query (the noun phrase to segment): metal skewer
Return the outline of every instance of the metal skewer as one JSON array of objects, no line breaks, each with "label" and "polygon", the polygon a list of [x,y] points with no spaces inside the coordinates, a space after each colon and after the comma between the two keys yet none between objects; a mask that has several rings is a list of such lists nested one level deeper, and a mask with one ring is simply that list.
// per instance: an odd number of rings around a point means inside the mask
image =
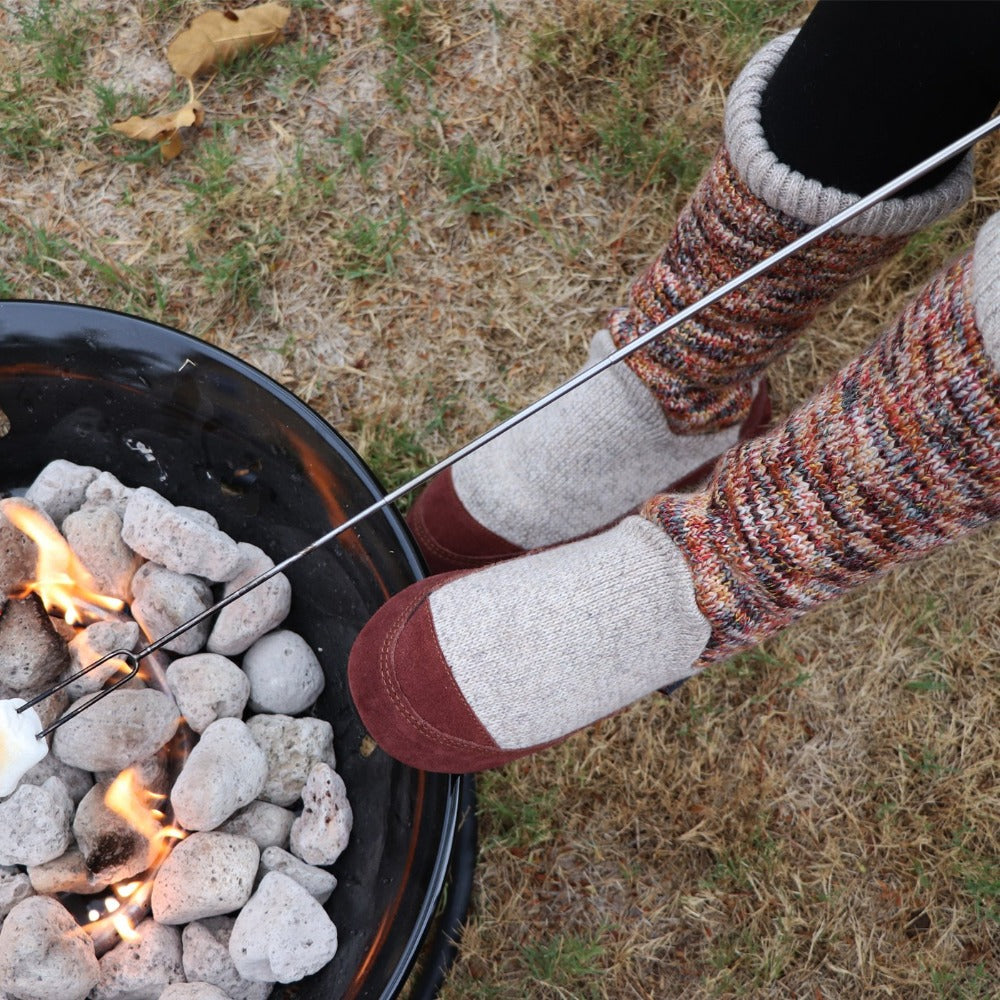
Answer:
[{"label": "metal skewer", "polygon": [[121,649],[112,651],[28,701],[16,711],[21,712],[49,697],[75,680],[112,659],[124,661],[130,668],[125,675],[36,734],[39,740],[131,679],[138,671],[140,661],[314,551],[425,483],[433,477],[663,334],[691,318],[726,295],[757,277],[798,251],[890,196],[933,169],[968,149],[981,139],[1000,128],[1000,115],[961,137],[806,233],[608,356],[585,369],[402,485],[208,608],[136,652]]}]

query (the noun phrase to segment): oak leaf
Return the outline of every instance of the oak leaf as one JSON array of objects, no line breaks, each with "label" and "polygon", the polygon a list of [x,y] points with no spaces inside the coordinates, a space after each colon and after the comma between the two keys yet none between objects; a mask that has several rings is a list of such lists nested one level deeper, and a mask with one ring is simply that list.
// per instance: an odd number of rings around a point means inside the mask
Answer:
[{"label": "oak leaf", "polygon": [[290,8],[278,3],[268,2],[239,11],[227,10],[210,11],[199,15],[167,47],[167,60],[176,73],[189,79],[216,69],[245,51],[274,44],[280,37],[290,14]]},{"label": "oak leaf", "polygon": [[200,126],[204,120],[204,108],[198,100],[192,99],[178,110],[150,117],[133,116],[125,121],[112,123],[112,129],[134,139],[158,143],[163,160],[171,160],[180,153],[182,146],[180,129],[194,125]]}]

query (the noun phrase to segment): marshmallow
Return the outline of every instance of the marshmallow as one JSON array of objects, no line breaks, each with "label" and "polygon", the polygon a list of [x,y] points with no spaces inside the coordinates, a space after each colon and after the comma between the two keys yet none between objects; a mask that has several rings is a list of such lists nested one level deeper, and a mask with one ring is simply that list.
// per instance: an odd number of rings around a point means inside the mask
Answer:
[{"label": "marshmallow", "polygon": [[35,708],[30,708],[19,714],[16,709],[25,704],[24,698],[0,699],[0,797],[8,796],[13,793],[23,775],[47,755],[48,745],[46,739],[38,739],[36,734],[43,728]]}]

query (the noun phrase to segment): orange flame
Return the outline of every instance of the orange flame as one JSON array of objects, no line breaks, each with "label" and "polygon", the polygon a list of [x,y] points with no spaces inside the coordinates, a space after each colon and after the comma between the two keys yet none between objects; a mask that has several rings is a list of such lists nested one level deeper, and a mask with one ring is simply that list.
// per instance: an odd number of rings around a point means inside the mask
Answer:
[{"label": "orange flame", "polygon": [[61,611],[68,624],[84,624],[86,605],[119,612],[124,606],[124,602],[98,593],[92,576],[76,556],[60,533],[42,513],[23,502],[8,499],[3,505],[3,513],[10,522],[35,543],[39,551],[34,580],[26,583],[18,596],[22,597],[33,592],[39,595],[47,611]]},{"label": "orange flame", "polygon": [[123,903],[127,903],[133,912],[145,907],[152,892],[155,875],[169,854],[173,842],[188,836],[185,830],[175,826],[163,826],[165,815],[157,806],[167,797],[144,787],[135,768],[128,768],[117,776],[105,793],[104,802],[109,809],[122,818],[150,844],[149,866],[140,878],[112,886],[113,895],[104,901],[106,916],[100,917],[99,911],[92,911],[92,922],[84,928],[93,933],[111,925],[123,940],[134,941],[140,937]]}]

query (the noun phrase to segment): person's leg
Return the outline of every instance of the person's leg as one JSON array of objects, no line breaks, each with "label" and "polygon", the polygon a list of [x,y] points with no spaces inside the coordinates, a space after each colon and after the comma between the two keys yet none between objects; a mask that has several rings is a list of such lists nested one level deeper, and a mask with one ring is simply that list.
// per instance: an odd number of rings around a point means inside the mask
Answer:
[{"label": "person's leg", "polygon": [[866,353],[842,371],[823,392],[766,435],[726,452],[706,489],[695,494],[654,496],[642,512],[600,534],[479,570],[423,580],[390,600],[363,630],[349,658],[350,686],[364,724],[385,751],[413,766],[446,771],[474,770],[500,765],[559,739],[659,687],[755,644],[823,602],[1000,517],[1000,215],[985,225],[974,249],[929,283]]},{"label": "person's leg", "polygon": [[[929,0],[905,4],[895,0],[819,0],[770,79],[761,103],[761,123],[770,148],[779,161],[825,186],[864,196],[987,120],[1000,100],[1000,61],[995,57],[1000,33],[1000,4],[991,0]],[[954,160],[921,177],[902,193],[902,197],[928,191],[939,184],[957,164]]]},{"label": "person's leg", "polygon": [[[718,455],[740,438],[754,435],[766,420],[768,405],[760,380],[767,365],[787,350],[802,327],[847,284],[882,263],[902,246],[909,234],[952,210],[969,195],[970,177],[967,158],[930,186],[879,207],[840,232],[832,234],[544,410],[436,478],[417,500],[407,520],[433,571],[478,566],[599,529],[629,512],[654,490],[675,488],[706,473]],[[820,2],[793,43],[791,34],[769,44],[750,62],[731,91],[727,105],[724,145],[685,209],[665,250],[631,289],[629,307],[613,311],[608,328],[593,338],[590,363],[627,343],[791,241],[855,199],[854,191],[816,180],[794,160],[808,155],[789,141],[803,121],[794,81],[809,82],[809,55],[819,48],[850,60],[855,41],[843,31],[844,19],[855,21],[858,37],[874,38],[885,29],[868,4],[829,4],[846,12],[832,17]],[[834,150],[849,180],[848,165],[873,159],[866,149],[868,130],[852,135],[852,119],[834,118],[828,125],[839,133]],[[891,136],[894,104],[882,106],[874,69],[865,82],[871,90],[865,110],[882,107]],[[924,78],[927,59],[888,67],[905,81]],[[950,46],[942,76],[962,78],[967,69]],[[835,79],[836,63],[828,57],[817,91],[821,96]],[[770,130],[788,146],[790,160],[772,150]],[[936,40],[907,27],[929,50]],[[927,128],[923,135],[936,143],[939,129]],[[783,84],[773,95],[771,83],[777,77]]]}]

